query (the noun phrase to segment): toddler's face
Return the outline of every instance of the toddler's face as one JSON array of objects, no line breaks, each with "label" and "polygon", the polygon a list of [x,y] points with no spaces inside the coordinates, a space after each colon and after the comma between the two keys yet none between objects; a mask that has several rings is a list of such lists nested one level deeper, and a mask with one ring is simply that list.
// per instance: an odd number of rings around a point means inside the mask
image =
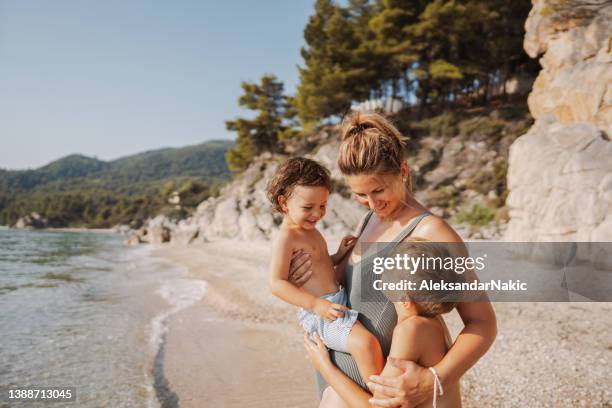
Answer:
[{"label": "toddler's face", "polygon": [[328,198],[329,192],[325,187],[317,186],[296,186],[290,196],[285,202],[284,206],[285,215],[289,217],[293,223],[302,228],[307,229],[314,229],[318,221],[324,217]]}]

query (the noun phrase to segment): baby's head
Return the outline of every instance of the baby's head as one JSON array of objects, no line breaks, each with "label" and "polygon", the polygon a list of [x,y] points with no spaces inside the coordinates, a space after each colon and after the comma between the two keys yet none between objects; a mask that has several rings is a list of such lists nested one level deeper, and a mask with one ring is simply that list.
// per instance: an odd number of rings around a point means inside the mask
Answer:
[{"label": "baby's head", "polygon": [[314,229],[316,224],[325,214],[328,197],[331,190],[331,181],[328,170],[314,160],[299,157],[289,159],[281,164],[267,186],[267,196],[276,210],[284,214],[295,225],[307,229]]},{"label": "baby's head", "polygon": [[412,271],[397,269],[386,271],[384,279],[388,281],[399,282],[404,279],[414,282],[416,290],[404,290],[400,293],[394,292],[392,300],[401,303],[403,307],[407,309],[415,306],[419,315],[431,317],[450,312],[456,307],[459,294],[455,291],[443,290],[419,290],[421,283],[425,281],[432,284],[444,282],[463,282],[463,275],[456,273],[454,269],[443,267],[448,265],[448,260],[453,258],[447,243],[437,243],[420,238],[409,238],[385,256],[394,258],[398,253],[402,258],[405,254],[410,258],[421,258],[419,265]]}]

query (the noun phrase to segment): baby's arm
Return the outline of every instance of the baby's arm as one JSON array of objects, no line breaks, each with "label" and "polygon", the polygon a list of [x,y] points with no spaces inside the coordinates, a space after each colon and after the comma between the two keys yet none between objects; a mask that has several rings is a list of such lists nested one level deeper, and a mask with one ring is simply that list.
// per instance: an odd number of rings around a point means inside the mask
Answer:
[{"label": "baby's arm", "polygon": [[[394,357],[400,359],[418,362],[421,357],[423,348],[423,343],[427,344],[427,339],[423,337],[417,336],[419,329],[419,322],[415,319],[409,319],[395,326],[393,334],[391,348],[389,353],[389,357]],[[381,376],[388,377],[396,377],[403,374],[403,369],[399,368],[387,363],[381,372]],[[379,398],[385,395],[378,392],[374,392],[374,399]]]},{"label": "baby's arm", "polygon": [[290,238],[286,232],[281,231],[273,246],[269,282],[272,293],[284,301],[291,304],[308,310],[312,310],[320,316],[329,320],[333,320],[338,317],[342,316],[343,311],[349,310],[345,307],[314,296],[302,288],[299,288],[288,281],[288,273],[293,249]]},{"label": "baby's arm", "polygon": [[[354,246],[358,238],[356,236],[348,235],[343,237],[339,245],[338,249],[336,253],[330,255],[333,263],[336,266],[342,262],[342,261]],[[323,237],[321,235],[321,239],[325,242],[325,248],[327,248],[327,245]]]},{"label": "baby's arm", "polygon": [[[444,330],[436,320],[431,319],[419,316],[415,316],[407,319],[397,325],[393,332],[392,343],[389,356],[403,360],[411,361],[424,367],[431,367],[441,361],[446,352],[446,348]],[[396,377],[404,374],[404,370],[393,366],[387,363],[380,376],[389,377]],[[382,394],[375,392],[375,398],[382,397]]]}]

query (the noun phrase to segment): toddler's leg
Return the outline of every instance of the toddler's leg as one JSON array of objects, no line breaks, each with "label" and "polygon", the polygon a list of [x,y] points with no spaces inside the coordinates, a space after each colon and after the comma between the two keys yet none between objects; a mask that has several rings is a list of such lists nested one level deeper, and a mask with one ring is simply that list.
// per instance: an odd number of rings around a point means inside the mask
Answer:
[{"label": "toddler's leg", "polygon": [[343,401],[340,397],[335,391],[332,387],[328,386],[324,391],[318,408],[347,408]]},{"label": "toddler's leg", "polygon": [[384,360],[381,347],[375,336],[371,333],[357,320],[350,333],[348,339],[348,350],[352,356],[356,363],[363,380],[367,383],[370,375],[376,375],[380,374],[384,366]]}]

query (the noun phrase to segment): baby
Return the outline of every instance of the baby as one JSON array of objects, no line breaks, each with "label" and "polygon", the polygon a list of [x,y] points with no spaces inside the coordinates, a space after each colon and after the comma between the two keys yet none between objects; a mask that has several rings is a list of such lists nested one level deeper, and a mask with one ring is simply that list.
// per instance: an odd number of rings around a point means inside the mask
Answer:
[{"label": "baby", "polygon": [[[343,239],[335,255],[329,255],[326,242],[320,232],[316,229],[316,225],[325,215],[327,202],[331,187],[331,181],[327,170],[314,160],[299,157],[290,159],[281,164],[267,187],[267,195],[276,210],[283,214],[283,221],[273,246],[270,275],[270,286],[273,294],[286,302],[299,307],[298,318],[303,328],[311,335],[316,333],[329,348],[351,354],[364,381],[371,375],[380,373],[383,367],[383,357],[381,348],[375,337],[357,320],[358,312],[347,308],[347,295],[344,288],[338,283],[342,277],[342,272],[335,268],[355,244],[356,237],[348,236]],[[290,263],[293,252],[301,249],[311,254],[312,276],[302,287],[297,287],[288,281]]]},{"label": "baby", "polygon": [[[457,306],[458,292],[426,290],[428,291],[406,290],[387,292],[387,296],[394,304],[398,317],[398,322],[394,329],[389,357],[412,361],[424,367],[433,367],[442,360],[451,345],[450,335],[440,315],[451,311]],[[419,288],[422,281],[435,282],[460,282],[465,278],[453,270],[442,268],[442,262],[432,262],[427,265],[421,263],[413,273],[402,270],[389,270],[384,272],[383,280],[389,282],[400,282],[403,278],[415,282],[415,288]],[[446,245],[417,238],[409,238],[386,256],[394,258],[398,253],[401,257],[405,254],[412,258],[424,257],[445,259],[453,257]],[[461,407],[460,387],[458,382],[441,389],[441,385],[435,383],[435,400],[427,401],[417,407],[429,407],[452,408]],[[403,370],[387,363],[380,376],[394,377],[402,374]],[[433,369],[432,373],[437,379],[437,374]]]}]

